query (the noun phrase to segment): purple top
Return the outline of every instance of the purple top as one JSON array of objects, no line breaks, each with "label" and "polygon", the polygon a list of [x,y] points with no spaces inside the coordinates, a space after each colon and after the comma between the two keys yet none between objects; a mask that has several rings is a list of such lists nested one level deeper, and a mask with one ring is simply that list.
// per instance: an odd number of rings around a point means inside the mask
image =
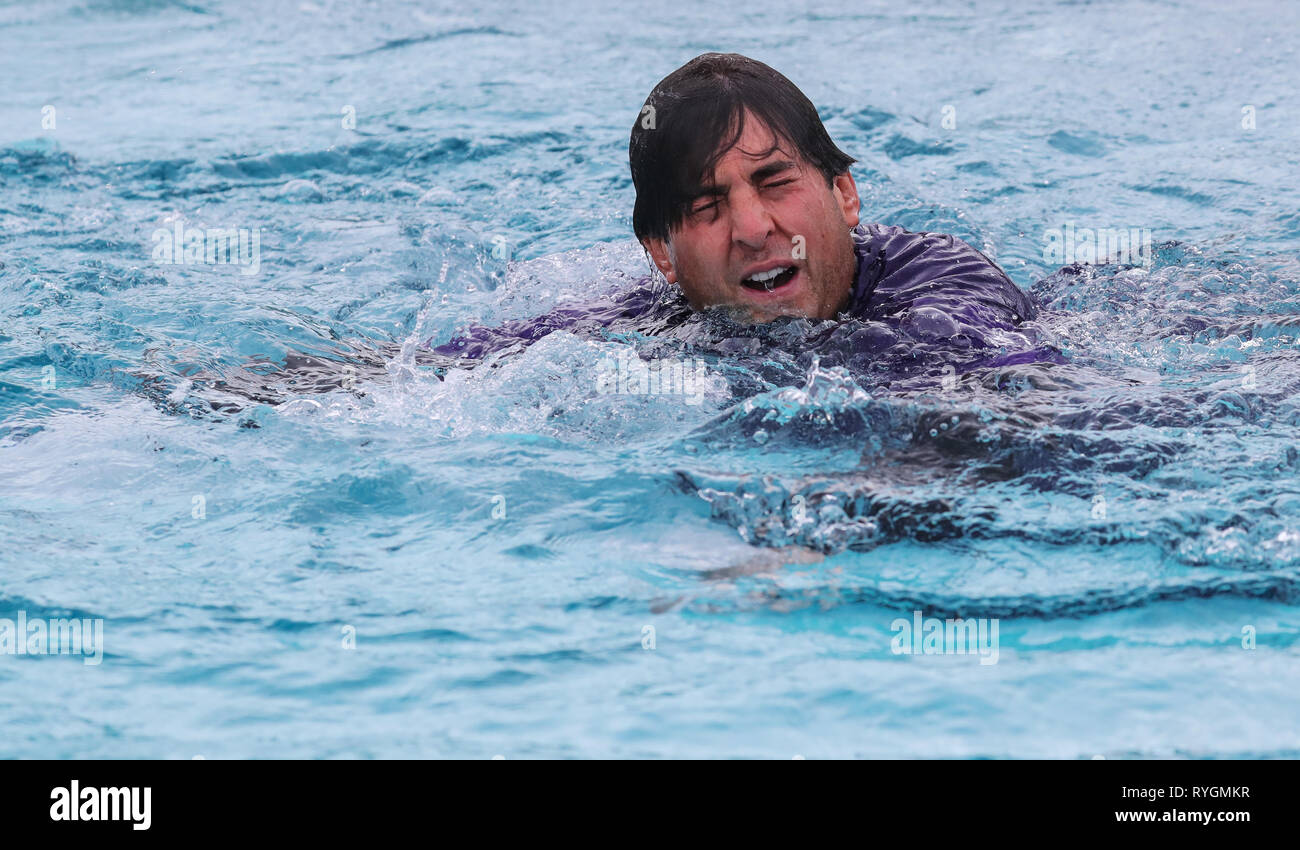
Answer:
[{"label": "purple top", "polygon": [[[995,349],[995,356],[962,368],[1045,360],[1062,361],[1058,353],[1035,345],[1034,337],[1018,329],[1021,321],[1034,318],[1038,311],[1032,300],[983,254],[961,240],[946,234],[907,231],[900,227],[865,222],[852,230],[857,267],[849,318],[882,323],[892,331],[918,342],[950,341],[962,349]],[[527,345],[556,330],[595,335],[608,328],[653,333],[681,323],[692,313],[677,286],[645,277],[635,288],[607,294],[588,305],[560,309],[532,319],[508,321],[496,328],[473,327],[464,335],[431,349],[440,355],[477,360],[492,352]]]},{"label": "purple top", "polygon": [[947,234],[905,231],[902,227],[867,224],[854,228],[853,239],[859,262],[850,314],[857,319],[886,322],[918,339],[946,339],[965,334],[978,344],[993,345],[989,332],[998,329],[1015,330],[1021,320],[1033,319],[1037,311],[1031,300],[987,257],[963,241]]}]

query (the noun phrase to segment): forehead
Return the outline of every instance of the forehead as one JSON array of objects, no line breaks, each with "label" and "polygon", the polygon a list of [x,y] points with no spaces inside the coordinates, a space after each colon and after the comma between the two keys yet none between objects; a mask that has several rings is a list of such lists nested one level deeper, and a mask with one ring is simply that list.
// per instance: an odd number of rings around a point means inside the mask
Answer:
[{"label": "forehead", "polygon": [[778,134],[761,118],[746,109],[744,116],[744,125],[740,136],[731,147],[723,151],[713,164],[712,176],[725,172],[738,171],[743,174],[771,159],[779,157],[801,164],[802,160],[796,148]]}]

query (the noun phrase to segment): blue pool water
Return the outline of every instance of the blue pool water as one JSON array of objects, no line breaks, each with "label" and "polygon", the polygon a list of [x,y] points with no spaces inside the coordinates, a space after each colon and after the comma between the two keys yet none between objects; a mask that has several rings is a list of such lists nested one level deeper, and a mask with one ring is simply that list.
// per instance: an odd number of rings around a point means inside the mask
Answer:
[{"label": "blue pool water", "polygon": [[[676,0],[636,13],[593,4],[89,1],[0,6],[0,475],[0,618],[103,618],[104,658],[0,654],[0,757],[991,757],[1294,756],[1300,753],[1300,456],[1300,83],[1296,5],[1181,2],[847,4],[757,2],[730,13]],[[834,139],[853,156],[866,219],[959,235],[992,257],[1046,306],[1034,330],[1068,362],[973,371],[945,385],[941,352],[920,347],[907,379],[889,381],[795,322],[759,334],[701,324],[665,336],[555,334],[483,366],[436,372],[415,346],[629,285],[648,268],[631,237],[627,134],[652,84],[693,55],[715,49],[744,52],[784,72],[816,102]],[[1060,268],[1043,256],[1046,231],[1067,226],[1149,230],[1152,265]],[[999,657],[894,654],[892,622],[923,616],[998,619]],[[175,227],[258,229],[260,270],[154,262],[154,232]],[[598,393],[599,365],[629,354],[703,361],[708,377],[698,397]]]}]

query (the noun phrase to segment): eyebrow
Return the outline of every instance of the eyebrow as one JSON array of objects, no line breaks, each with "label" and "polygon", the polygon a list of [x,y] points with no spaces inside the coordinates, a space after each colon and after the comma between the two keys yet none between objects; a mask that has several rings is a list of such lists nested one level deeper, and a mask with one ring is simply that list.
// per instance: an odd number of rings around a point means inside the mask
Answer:
[{"label": "eyebrow", "polygon": [[[756,169],[749,177],[751,183],[761,182],[784,171],[796,168],[796,163],[789,159],[778,159],[770,162]],[[717,184],[706,184],[701,186],[699,191],[692,196],[692,200],[707,196],[726,196],[729,187]]]}]

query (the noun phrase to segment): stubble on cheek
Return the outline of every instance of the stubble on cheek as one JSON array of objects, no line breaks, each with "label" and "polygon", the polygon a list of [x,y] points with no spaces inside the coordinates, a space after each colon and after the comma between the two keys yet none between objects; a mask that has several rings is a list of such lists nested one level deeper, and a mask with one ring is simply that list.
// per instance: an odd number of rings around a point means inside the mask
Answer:
[{"label": "stubble on cheek", "polygon": [[809,272],[817,277],[816,303],[813,307],[821,318],[834,318],[837,313],[848,309],[851,299],[853,276],[856,266],[851,238],[846,231],[842,234],[837,232],[828,234],[822,243],[826,262],[809,263]]}]

